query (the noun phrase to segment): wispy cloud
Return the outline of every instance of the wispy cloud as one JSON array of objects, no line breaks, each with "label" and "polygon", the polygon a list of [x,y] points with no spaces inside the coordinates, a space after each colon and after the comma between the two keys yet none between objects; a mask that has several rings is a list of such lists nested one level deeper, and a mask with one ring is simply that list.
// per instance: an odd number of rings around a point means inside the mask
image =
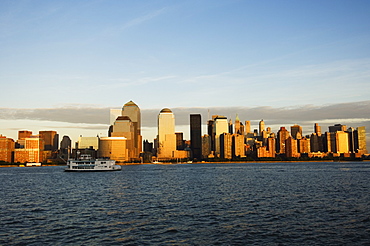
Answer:
[{"label": "wispy cloud", "polygon": [[128,29],[133,27],[138,26],[155,18],[167,12],[170,8],[168,7],[163,7],[165,8],[158,9],[145,14],[132,19],[125,22],[119,25],[109,27],[100,35],[102,36],[113,36],[118,35]]}]

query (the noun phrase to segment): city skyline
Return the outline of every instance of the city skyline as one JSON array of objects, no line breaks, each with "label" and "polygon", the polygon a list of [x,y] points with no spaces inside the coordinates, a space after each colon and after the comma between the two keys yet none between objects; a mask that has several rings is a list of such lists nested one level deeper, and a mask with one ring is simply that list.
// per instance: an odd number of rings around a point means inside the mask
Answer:
[{"label": "city skyline", "polygon": [[152,140],[156,134],[155,118],[161,108],[170,107],[176,116],[176,131],[183,132],[186,139],[190,139],[188,114],[202,114],[202,133],[209,113],[224,115],[233,121],[237,113],[241,119],[251,121],[252,129],[258,128],[258,121],[263,119],[276,133],[280,126],[302,125],[304,132],[311,132],[313,123],[319,123],[324,130],[329,125],[338,123],[354,126],[365,126],[370,129],[369,109],[370,73],[370,2],[360,0],[352,2],[346,1],[327,2],[317,1],[153,1],[26,1],[0,1],[0,82],[2,97],[0,108],[0,134],[16,139],[17,130],[56,130],[61,136],[68,135],[76,142],[79,135],[88,136],[107,135],[106,127],[109,123],[109,109],[121,107],[123,102],[133,100],[142,109],[142,138]]}]

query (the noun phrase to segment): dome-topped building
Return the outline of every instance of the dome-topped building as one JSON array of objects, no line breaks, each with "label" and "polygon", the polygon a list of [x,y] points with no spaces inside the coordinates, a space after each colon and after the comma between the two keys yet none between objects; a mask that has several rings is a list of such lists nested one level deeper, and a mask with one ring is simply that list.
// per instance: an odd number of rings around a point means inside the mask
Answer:
[{"label": "dome-topped building", "polygon": [[168,108],[164,108],[159,112],[162,113],[172,113],[172,111]]}]

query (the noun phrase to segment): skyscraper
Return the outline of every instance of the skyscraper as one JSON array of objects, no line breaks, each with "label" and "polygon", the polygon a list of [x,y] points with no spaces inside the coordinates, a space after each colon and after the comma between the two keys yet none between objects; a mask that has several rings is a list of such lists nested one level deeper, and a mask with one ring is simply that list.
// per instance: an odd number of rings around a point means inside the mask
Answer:
[{"label": "skyscraper", "polygon": [[263,131],[265,131],[265,124],[263,120],[263,118],[259,123],[259,136],[262,136],[263,135]]},{"label": "skyscraper", "polygon": [[158,134],[157,138],[158,144],[158,150],[157,152],[158,158],[174,158],[174,153],[176,150],[176,146],[175,123],[175,117],[171,110],[167,108],[163,108],[160,112],[158,116]]},{"label": "skyscraper", "polygon": [[44,141],[44,150],[49,150],[53,151],[58,150],[59,140],[59,136],[56,131],[39,131],[39,137],[43,139]]},{"label": "skyscraper", "polygon": [[366,154],[367,154],[366,137],[366,131],[365,126],[360,126],[362,127],[357,127],[354,138],[355,140],[355,149],[357,153]]},{"label": "skyscraper", "polygon": [[244,133],[242,131],[241,126],[242,126],[239,118],[237,114],[236,117],[234,126],[235,130],[235,134],[244,135]]},{"label": "skyscraper", "polygon": [[190,117],[190,135],[191,145],[190,147],[193,155],[192,155],[194,159],[200,160],[202,156],[202,142],[201,123],[201,115],[199,114],[191,114]]},{"label": "skyscraper", "polygon": [[285,143],[286,141],[290,136],[289,130],[288,132],[285,127],[281,127],[277,134],[277,147],[276,149],[277,153],[282,154],[286,153],[285,152]]},{"label": "skyscraper", "polygon": [[302,137],[302,127],[296,124],[292,126],[291,127],[291,135],[293,138],[294,139],[301,139]]},{"label": "skyscraper", "polygon": [[133,139],[135,151],[135,155],[137,159],[142,151],[142,146],[141,125],[141,113],[140,108],[132,101],[128,101],[122,108],[122,116],[128,116],[130,119],[133,125],[134,129]]},{"label": "skyscraper", "polygon": [[316,133],[316,135],[320,137],[321,135],[321,127],[317,124],[319,123],[315,123],[314,126],[314,133]]},{"label": "skyscraper", "polygon": [[215,141],[215,157],[220,157],[220,135],[224,133],[228,133],[228,125],[227,118],[224,116],[217,116],[214,120]]}]

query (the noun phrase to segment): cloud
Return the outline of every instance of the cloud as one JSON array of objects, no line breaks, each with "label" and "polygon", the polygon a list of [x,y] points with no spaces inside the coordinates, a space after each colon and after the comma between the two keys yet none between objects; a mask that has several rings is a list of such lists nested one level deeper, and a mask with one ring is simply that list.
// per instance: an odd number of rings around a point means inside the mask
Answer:
[{"label": "cloud", "polygon": [[[324,105],[320,106],[308,105],[297,107],[213,107],[206,108],[204,107],[186,107],[171,108],[175,116],[176,126],[185,130],[190,123],[190,114],[201,114],[202,118],[202,124],[206,125],[207,121],[214,115],[223,115],[234,122],[237,114],[241,121],[251,121],[252,130],[258,127],[258,123],[262,118],[265,122],[266,127],[271,127],[273,132],[277,132],[281,126],[285,126],[289,130],[291,125],[298,124],[302,126],[304,135],[313,133],[313,123],[319,123],[323,132],[327,131],[329,125],[342,124],[351,127],[365,126],[368,131],[368,144],[370,144],[370,118],[367,119],[370,106],[370,100],[364,101]],[[9,108],[0,108],[0,119],[5,120],[30,120],[47,122],[49,129],[63,128],[65,129],[74,129],[75,131],[92,130],[100,130],[108,129],[111,108],[105,107],[95,107],[92,105],[69,105],[65,107],[55,108],[21,109]],[[142,127],[142,132],[150,132],[157,127],[157,117],[161,109],[141,109]],[[58,127],[59,123],[68,123]],[[50,122],[56,122],[55,126]],[[184,132],[185,135],[189,134]]]},{"label": "cloud", "polygon": [[[237,114],[242,121],[248,120],[253,121],[258,121],[263,119],[272,123],[291,124],[299,122],[314,122],[319,121],[324,122],[341,123],[336,121],[339,119],[344,120],[350,120],[367,121],[367,118],[370,106],[370,100],[365,101],[323,105],[322,106],[306,105],[295,107],[233,107],[211,107],[207,108],[203,107],[186,107],[171,108],[175,115],[176,121],[176,125],[189,125],[190,114],[202,114],[203,125],[213,115],[224,115],[230,119],[234,120]],[[0,119],[24,119],[46,121],[54,121],[72,123],[99,124],[109,124],[110,107],[100,107],[76,105],[69,105],[65,107],[54,108],[19,109],[13,108],[0,108]],[[142,127],[155,127],[157,123],[157,117],[161,109],[141,109],[142,117]]]}]

